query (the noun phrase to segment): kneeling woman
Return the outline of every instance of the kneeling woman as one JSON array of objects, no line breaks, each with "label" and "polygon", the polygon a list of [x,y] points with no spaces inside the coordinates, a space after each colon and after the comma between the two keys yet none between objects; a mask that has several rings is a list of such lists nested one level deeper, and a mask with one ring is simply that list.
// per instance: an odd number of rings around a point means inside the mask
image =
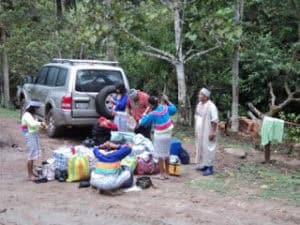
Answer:
[{"label": "kneeling woman", "polygon": [[140,121],[140,125],[145,126],[145,125],[154,124],[154,157],[158,158],[159,160],[160,174],[159,178],[163,180],[168,178],[169,164],[169,154],[170,144],[172,137],[173,124],[170,118],[170,116],[175,114],[177,110],[176,106],[170,102],[167,96],[163,96],[163,101],[166,103],[162,105],[159,104],[157,97],[151,96],[148,100],[150,107],[146,111]]},{"label": "kneeling woman", "polygon": [[100,148],[94,147],[94,154],[98,161],[95,169],[92,173],[90,182],[91,186],[95,187],[101,191],[106,193],[112,191],[119,189],[123,184],[131,178],[131,174],[130,170],[122,170],[121,165],[121,160],[131,153],[132,148],[131,144],[122,145],[118,145],[108,142],[100,146]]}]

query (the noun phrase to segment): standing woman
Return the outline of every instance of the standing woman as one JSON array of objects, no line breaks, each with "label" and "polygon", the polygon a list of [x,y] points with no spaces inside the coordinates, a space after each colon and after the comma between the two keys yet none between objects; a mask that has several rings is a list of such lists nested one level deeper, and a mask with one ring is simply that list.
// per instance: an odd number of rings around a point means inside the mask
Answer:
[{"label": "standing woman", "polygon": [[39,160],[37,159],[41,157],[40,149],[39,128],[46,127],[46,123],[40,122],[36,119],[36,109],[40,107],[40,103],[35,101],[30,101],[25,110],[26,110],[22,117],[21,122],[22,133],[23,132],[25,136],[25,140],[28,153],[27,160],[27,167],[29,180],[34,181],[37,179],[37,178],[33,172],[33,168],[34,160]]},{"label": "standing woman", "polygon": [[123,83],[119,83],[121,84],[116,85],[116,91],[117,95],[116,96],[111,98],[111,101],[114,106],[113,112],[112,113],[114,116],[114,122],[117,126],[118,127],[118,131],[126,132],[127,130],[127,118],[126,107],[128,99],[128,96],[126,88],[124,84]]},{"label": "standing woman", "polygon": [[151,96],[148,101],[150,106],[146,110],[143,116],[140,121],[140,125],[143,126],[153,124],[154,126],[154,157],[158,158],[159,160],[160,174],[159,178],[163,180],[168,179],[169,163],[169,154],[170,144],[172,137],[173,123],[169,116],[174,115],[177,111],[176,106],[169,101],[168,97],[164,95],[162,98],[165,103],[164,105],[160,104],[157,97]]}]

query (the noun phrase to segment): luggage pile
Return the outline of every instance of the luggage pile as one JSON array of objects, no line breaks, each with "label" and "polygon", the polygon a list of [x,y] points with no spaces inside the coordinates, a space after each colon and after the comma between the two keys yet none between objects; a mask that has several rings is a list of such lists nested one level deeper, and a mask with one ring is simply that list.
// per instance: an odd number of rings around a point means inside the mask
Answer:
[{"label": "luggage pile", "polygon": [[[134,175],[145,176],[159,174],[159,167],[158,160],[153,157],[154,146],[151,140],[140,134],[135,134],[131,132],[125,132],[111,131],[110,140],[101,146],[106,146],[106,143],[112,143],[112,145],[120,146],[120,149],[110,150],[106,153],[97,146],[89,141],[85,140],[82,145],[72,146],[63,146],[53,151],[52,158],[43,163],[40,174],[44,179],[49,181],[55,179],[61,182],[80,182],[79,188],[93,186],[102,190],[106,190],[121,188],[130,188],[134,183]],[[170,146],[170,160],[169,175],[180,176],[180,164],[189,164],[189,154],[183,149],[180,140],[173,140]],[[126,143],[131,143],[131,150],[118,161],[113,162],[114,152],[121,151],[122,146],[126,146]],[[99,161],[99,154],[101,154],[102,160]],[[111,153],[112,157],[108,155]]]}]

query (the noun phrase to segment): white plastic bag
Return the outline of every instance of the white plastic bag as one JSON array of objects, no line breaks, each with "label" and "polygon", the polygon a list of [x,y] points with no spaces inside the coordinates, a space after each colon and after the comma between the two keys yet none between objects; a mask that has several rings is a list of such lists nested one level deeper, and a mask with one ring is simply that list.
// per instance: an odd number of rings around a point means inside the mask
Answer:
[{"label": "white plastic bag", "polygon": [[47,160],[45,164],[42,165],[42,174],[45,179],[46,177],[48,181],[51,181],[55,179],[55,163],[54,165],[55,159],[51,158]]}]

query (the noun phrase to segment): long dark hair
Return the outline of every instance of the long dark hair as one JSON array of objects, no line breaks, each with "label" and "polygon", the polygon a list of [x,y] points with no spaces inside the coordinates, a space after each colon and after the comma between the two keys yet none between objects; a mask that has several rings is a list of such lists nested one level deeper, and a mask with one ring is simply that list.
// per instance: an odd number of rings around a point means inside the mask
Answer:
[{"label": "long dark hair", "polygon": [[117,83],[119,84],[115,85],[116,90],[119,90],[121,95],[125,94],[127,91],[125,85],[122,83]]},{"label": "long dark hair", "polygon": [[157,108],[159,104],[159,101],[157,97],[155,96],[150,96],[148,100],[148,102],[152,107],[153,110]]},{"label": "long dark hair", "polygon": [[31,106],[27,109],[26,110],[26,111],[33,115],[37,114],[36,113],[36,109],[38,108]]}]

